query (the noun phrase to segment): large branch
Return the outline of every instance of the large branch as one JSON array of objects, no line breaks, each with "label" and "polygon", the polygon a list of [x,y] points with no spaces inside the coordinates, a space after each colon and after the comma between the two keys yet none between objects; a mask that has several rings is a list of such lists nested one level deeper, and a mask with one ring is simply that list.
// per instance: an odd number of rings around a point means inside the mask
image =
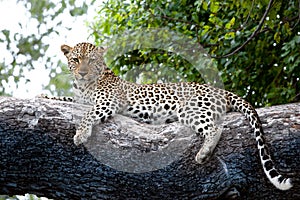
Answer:
[{"label": "large branch", "polygon": [[0,194],[18,194],[31,193],[56,199],[223,199],[227,198],[248,199],[300,199],[300,188],[299,184],[300,166],[300,103],[258,109],[266,135],[266,139],[274,158],[276,167],[284,173],[293,178],[294,186],[291,190],[285,191],[277,190],[267,179],[262,170],[252,131],[249,127],[249,123],[238,113],[228,114],[224,119],[224,124],[223,134],[210,161],[203,165],[199,165],[193,159],[201,145],[202,140],[177,123],[156,126],[138,123],[126,117],[118,115],[107,122],[99,125],[93,131],[101,133],[92,135],[87,144],[78,147],[73,144],[73,137],[75,133],[75,125],[85,110],[84,106],[70,103],[38,99],[18,99],[6,97],[0,97],[0,190]]}]

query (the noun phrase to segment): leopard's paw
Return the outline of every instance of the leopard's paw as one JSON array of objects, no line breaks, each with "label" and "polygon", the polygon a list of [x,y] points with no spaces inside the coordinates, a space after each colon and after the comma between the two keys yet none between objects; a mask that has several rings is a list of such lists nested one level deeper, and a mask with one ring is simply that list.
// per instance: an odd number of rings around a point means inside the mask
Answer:
[{"label": "leopard's paw", "polygon": [[197,154],[195,158],[196,162],[200,164],[203,164],[208,161],[212,154],[212,150],[210,148],[206,147],[202,147],[198,153]]},{"label": "leopard's paw", "polygon": [[76,135],[73,137],[74,143],[77,147],[79,144],[86,143],[88,138],[89,138],[91,134],[91,130],[89,129],[79,129],[76,131]]}]

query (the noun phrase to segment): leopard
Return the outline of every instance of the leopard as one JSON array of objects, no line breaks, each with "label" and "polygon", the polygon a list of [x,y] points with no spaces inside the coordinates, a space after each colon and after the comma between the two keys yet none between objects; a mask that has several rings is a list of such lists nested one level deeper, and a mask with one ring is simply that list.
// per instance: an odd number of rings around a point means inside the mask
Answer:
[{"label": "leopard", "polygon": [[203,144],[195,156],[195,161],[200,164],[206,163],[212,155],[214,150],[220,139],[222,131],[217,125],[222,116],[229,112],[240,112],[245,116],[254,132],[260,159],[264,173],[272,184],[277,188],[281,190],[289,190],[292,186],[292,178],[287,178],[281,174],[276,168],[264,138],[264,134],[261,121],[254,107],[248,102],[234,93],[206,84],[202,84],[195,82],[162,83],[148,84],[140,84],[127,81],[116,75],[106,64],[104,60],[104,56],[107,49],[87,42],[77,43],[74,47],[67,45],[61,45],[61,50],[67,59],[70,72],[74,77],[73,83],[74,97],[44,97],[56,100],[69,101],[78,103],[91,105],[91,109],[87,111],[82,119],[73,139],[75,144],[78,145],[86,143],[91,135],[93,126],[97,123],[103,123],[116,114],[124,115],[145,123],[154,124],[177,122],[192,129],[196,134],[204,138]]}]

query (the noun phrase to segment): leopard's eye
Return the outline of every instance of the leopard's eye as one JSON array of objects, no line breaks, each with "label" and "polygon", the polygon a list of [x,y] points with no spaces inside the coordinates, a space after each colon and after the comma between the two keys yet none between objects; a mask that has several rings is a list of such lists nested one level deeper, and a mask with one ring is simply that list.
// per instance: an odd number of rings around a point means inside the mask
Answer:
[{"label": "leopard's eye", "polygon": [[73,61],[77,63],[79,63],[79,59],[77,58],[73,58]]},{"label": "leopard's eye", "polygon": [[88,62],[90,63],[88,64],[94,63],[96,59],[94,58],[89,58]]}]

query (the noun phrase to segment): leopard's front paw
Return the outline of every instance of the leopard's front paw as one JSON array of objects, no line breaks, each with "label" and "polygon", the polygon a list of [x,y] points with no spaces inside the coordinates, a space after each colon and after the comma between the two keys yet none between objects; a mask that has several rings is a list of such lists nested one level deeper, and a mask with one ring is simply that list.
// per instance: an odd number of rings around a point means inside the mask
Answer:
[{"label": "leopard's front paw", "polygon": [[80,144],[87,142],[88,137],[91,135],[91,131],[89,128],[88,130],[84,129],[79,129],[76,131],[76,135],[73,137],[74,143],[77,147]]},{"label": "leopard's front paw", "polygon": [[206,147],[202,148],[201,148],[199,152],[197,154],[195,158],[196,162],[200,164],[203,164],[208,161],[212,154],[212,152],[210,148]]}]

